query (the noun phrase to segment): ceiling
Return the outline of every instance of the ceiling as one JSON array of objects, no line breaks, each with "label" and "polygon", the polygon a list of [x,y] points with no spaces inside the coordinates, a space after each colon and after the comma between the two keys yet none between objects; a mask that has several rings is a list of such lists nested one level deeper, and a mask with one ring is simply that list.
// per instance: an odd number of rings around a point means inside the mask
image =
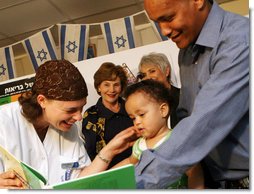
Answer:
[{"label": "ceiling", "polygon": [[[14,44],[48,27],[58,23],[82,24],[83,23],[88,24],[93,23],[97,23],[131,15],[143,10],[143,0],[0,0],[0,22],[1,26],[0,31],[0,47],[2,47]],[[215,0],[219,3],[233,0]]]},{"label": "ceiling", "polygon": [[0,22],[1,26],[0,31],[0,47],[12,44],[24,39],[52,25],[59,23],[68,23],[72,24],[87,23],[94,23],[106,21],[117,18],[119,18],[136,13],[143,10],[143,0],[0,0]]}]

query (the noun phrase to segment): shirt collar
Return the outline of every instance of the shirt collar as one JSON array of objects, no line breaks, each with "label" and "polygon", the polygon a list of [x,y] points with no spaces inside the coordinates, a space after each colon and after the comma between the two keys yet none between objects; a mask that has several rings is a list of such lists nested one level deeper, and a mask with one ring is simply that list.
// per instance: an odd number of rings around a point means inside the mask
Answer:
[{"label": "shirt collar", "polygon": [[221,26],[223,20],[223,16],[224,12],[223,11],[215,1],[213,1],[213,4],[209,14],[205,23],[201,31],[195,44],[196,45],[213,48],[217,43],[218,38],[220,34]]},{"label": "shirt collar", "polygon": [[98,108],[100,113],[101,113],[101,116],[106,118],[107,119],[111,118],[114,114],[118,114],[127,115],[126,111],[125,110],[125,101],[121,98],[119,97],[118,101],[119,101],[121,106],[119,112],[117,113],[115,113],[110,110],[103,105],[102,101],[102,97],[100,97],[96,105],[97,105]]},{"label": "shirt collar", "polygon": [[220,31],[223,18],[223,11],[218,5],[215,1],[214,1],[211,9],[199,35],[196,42],[194,44],[190,45],[192,58],[193,56],[192,62],[193,64],[197,62],[199,55],[203,53],[204,52],[206,47],[214,48],[216,46],[218,38],[220,34]]}]

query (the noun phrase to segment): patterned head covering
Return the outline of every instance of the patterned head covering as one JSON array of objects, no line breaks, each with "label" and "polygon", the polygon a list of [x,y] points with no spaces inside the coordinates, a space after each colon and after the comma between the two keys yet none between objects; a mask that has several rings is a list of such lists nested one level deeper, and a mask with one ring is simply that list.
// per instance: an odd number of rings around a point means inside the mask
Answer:
[{"label": "patterned head covering", "polygon": [[83,77],[79,71],[73,64],[66,60],[52,60],[46,62],[39,67],[36,73],[35,78],[34,84],[31,91],[37,94],[42,94],[48,98],[53,100],[68,101],[80,100],[81,99],[87,97],[88,93],[87,88],[85,81]]}]

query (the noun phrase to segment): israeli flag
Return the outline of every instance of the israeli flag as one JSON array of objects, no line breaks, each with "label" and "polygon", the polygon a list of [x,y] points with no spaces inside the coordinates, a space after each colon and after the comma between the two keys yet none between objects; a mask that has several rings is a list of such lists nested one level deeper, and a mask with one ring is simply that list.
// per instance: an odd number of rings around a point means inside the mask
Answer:
[{"label": "israeli flag", "polygon": [[0,48],[0,81],[3,81],[11,79],[16,77],[15,64],[13,52],[12,47],[6,47],[4,48]]},{"label": "israeli flag", "polygon": [[160,28],[158,23],[151,20],[150,19],[146,11],[144,11],[147,17],[147,18],[151,25],[157,37],[160,41],[164,41],[169,40],[168,37],[163,35]]},{"label": "israeli flag", "polygon": [[153,28],[156,33],[157,37],[162,41],[164,41],[169,40],[168,37],[163,35],[159,26],[157,22],[151,21]]},{"label": "israeli flag", "polygon": [[59,34],[60,50],[61,54],[61,58],[64,59],[68,60],[73,63],[79,61],[81,61],[87,59],[88,46],[89,26],[90,25],[70,24],[65,24],[67,25],[62,24],[58,24]]},{"label": "israeli flag", "polygon": [[135,48],[135,37],[134,24],[133,17],[129,16],[124,18],[108,21],[110,22],[101,23],[101,27],[103,34],[104,37],[106,41],[109,53],[113,53],[134,48]]},{"label": "israeli flag", "polygon": [[23,41],[22,42],[30,58],[34,68],[34,70],[37,70],[38,67],[45,62],[49,60],[53,60],[57,59],[56,46],[51,33],[49,29],[46,29],[46,30],[39,32],[34,35]]}]

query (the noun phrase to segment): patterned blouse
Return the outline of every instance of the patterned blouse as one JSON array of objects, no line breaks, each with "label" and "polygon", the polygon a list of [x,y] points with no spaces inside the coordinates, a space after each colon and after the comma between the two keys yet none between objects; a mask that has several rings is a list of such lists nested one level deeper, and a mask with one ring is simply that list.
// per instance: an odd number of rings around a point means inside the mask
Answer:
[{"label": "patterned blouse", "polygon": [[[96,105],[92,106],[86,110],[83,117],[82,128],[82,132],[84,136],[85,140],[85,147],[89,156],[92,161],[100,150],[116,135],[123,130],[133,125],[132,121],[129,117],[125,109],[125,102],[122,98],[118,98],[121,105],[119,112],[115,113],[105,107],[102,102],[102,98],[99,98]],[[110,163],[109,168],[126,158],[130,156],[132,148],[130,148],[125,151],[117,155]]]}]

